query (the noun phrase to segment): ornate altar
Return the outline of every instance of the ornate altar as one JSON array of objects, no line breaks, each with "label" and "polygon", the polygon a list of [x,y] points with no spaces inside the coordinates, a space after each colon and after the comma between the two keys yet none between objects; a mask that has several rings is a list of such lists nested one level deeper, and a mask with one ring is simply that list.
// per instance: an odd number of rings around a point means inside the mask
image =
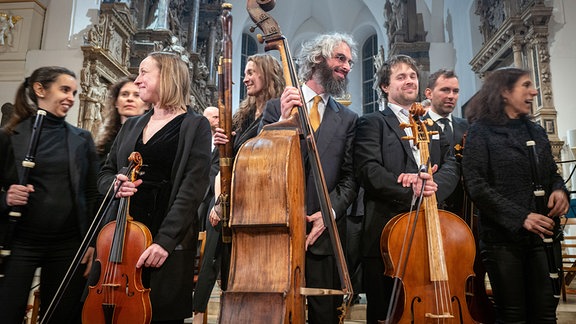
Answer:
[{"label": "ornate altar", "polygon": [[84,60],[80,78],[82,90],[80,97],[80,109],[78,126],[91,131],[95,137],[102,121],[102,110],[106,102],[108,87],[118,79],[131,73],[137,74],[140,61],[153,51],[168,51],[176,53],[189,65],[192,88],[192,107],[201,112],[205,107],[214,105],[217,93],[215,75],[218,52],[218,28],[221,0],[132,0],[130,1],[103,1],[100,7],[99,22],[91,27],[85,37],[85,44],[82,48]]},{"label": "ornate altar", "polygon": [[476,12],[481,18],[480,30],[484,40],[483,46],[470,63],[473,70],[482,78],[486,73],[499,67],[514,66],[527,69],[533,72],[532,78],[538,91],[533,104],[533,114],[536,120],[545,128],[551,143],[554,156],[559,160],[563,143],[559,138],[557,132],[557,112],[554,106],[551,81],[550,60],[548,41],[548,24],[552,15],[553,8],[545,5],[543,0],[514,0],[510,1],[498,0],[476,0]]}]

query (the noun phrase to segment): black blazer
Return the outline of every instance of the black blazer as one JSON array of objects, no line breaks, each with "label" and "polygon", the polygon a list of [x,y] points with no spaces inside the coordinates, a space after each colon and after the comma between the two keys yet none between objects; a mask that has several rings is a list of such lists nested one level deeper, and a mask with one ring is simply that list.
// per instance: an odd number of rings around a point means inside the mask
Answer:
[{"label": "black blazer", "polygon": [[[358,122],[355,145],[355,170],[361,184],[364,188],[365,216],[363,224],[363,231],[361,249],[363,256],[380,257],[380,235],[386,223],[393,217],[398,214],[409,210],[413,194],[411,188],[405,188],[396,182],[400,173],[416,173],[418,168],[408,141],[400,139],[406,134],[399,126],[399,122],[394,112],[388,107],[384,110],[361,116]],[[449,144],[438,125],[434,124],[427,129],[439,131],[440,136],[433,136],[429,147],[431,165],[438,164],[439,168],[434,175],[434,180],[439,186],[436,196],[439,202],[443,200],[454,190],[460,175],[456,160],[449,153]]]},{"label": "black blazer", "polygon": [[[447,200],[441,201],[439,199],[439,208],[455,213],[464,218],[464,200],[465,195],[464,188],[460,180],[458,184],[450,196],[445,199]],[[463,148],[464,144],[464,136],[468,130],[469,124],[466,119],[457,117],[452,114],[452,126],[455,146],[459,143]],[[457,162],[461,160],[461,155],[456,157]],[[428,114],[423,117],[425,118],[429,118]],[[451,152],[455,152],[454,148]],[[461,150],[459,153],[462,154]],[[460,170],[461,173],[461,167]]]},{"label": "black blazer", "polygon": [[[343,232],[341,225],[345,224],[347,207],[354,201],[357,194],[357,185],[353,173],[353,145],[357,115],[352,111],[330,97],[327,103],[321,124],[315,133],[315,137],[322,167],[332,206],[336,214],[336,219],[339,226],[339,232]],[[320,210],[320,208],[313,177],[306,161],[306,204],[307,214],[311,215]],[[265,125],[278,121],[281,115],[280,99],[273,99],[267,103],[263,116],[262,124]],[[332,245],[326,231],[308,250],[318,255],[332,255]],[[307,161],[306,152],[303,160]],[[308,231],[312,228],[308,225]],[[300,143],[305,146],[305,142]]]},{"label": "black blazer", "polygon": [[[76,215],[82,237],[86,235],[91,222],[94,216],[95,206],[98,195],[96,187],[96,178],[99,164],[94,142],[89,131],[65,123],[67,138],[61,142],[68,144],[69,173],[76,210]],[[6,202],[6,192],[11,184],[16,184],[23,170],[21,163],[24,159],[28,149],[34,117],[22,121],[17,125],[12,135],[8,135],[4,130],[0,131],[0,188],[0,215],[9,211]]]}]

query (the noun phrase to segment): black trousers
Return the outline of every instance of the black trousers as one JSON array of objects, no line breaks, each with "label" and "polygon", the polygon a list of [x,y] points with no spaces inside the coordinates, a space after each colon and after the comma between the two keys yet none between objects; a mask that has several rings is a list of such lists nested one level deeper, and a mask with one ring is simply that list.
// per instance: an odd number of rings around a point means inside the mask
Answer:
[{"label": "black trousers", "polygon": [[[545,251],[542,243],[529,245],[521,244],[490,244],[480,241],[481,255],[482,261],[487,271],[492,288],[496,309],[497,323],[556,323],[556,309],[559,300],[553,297],[553,291]],[[559,252],[560,244],[556,243],[555,249]]]},{"label": "black trousers", "polygon": [[382,321],[386,320],[390,301],[394,283],[393,279],[384,275],[385,267],[383,259],[381,257],[375,258],[364,257],[362,261],[363,279],[363,285],[367,301],[366,315],[368,324],[377,324],[379,320]]},{"label": "black trousers", "polygon": [[[332,288],[339,289],[340,285],[340,281],[334,256],[330,255],[315,255],[306,251],[305,268],[305,272],[306,286],[313,288]],[[339,313],[338,308],[342,306],[343,298],[341,295],[328,295],[324,296],[307,296],[308,308],[308,324],[324,324],[339,323]]]},{"label": "black trousers", "polygon": [[[81,242],[63,242],[57,240],[48,244],[26,244],[15,241],[5,269],[5,276],[0,283],[0,323],[5,324],[22,324],[34,275],[36,268],[41,267],[40,286],[40,293],[41,305],[40,316],[43,317],[75,255]],[[82,276],[86,265],[80,265],[58,305],[48,323],[80,323],[82,305],[80,300],[87,281]]]},{"label": "black trousers", "polygon": [[194,289],[193,308],[194,312],[200,312],[205,313],[209,302],[210,296],[220,272],[221,260],[221,246],[222,242],[221,238],[220,231],[216,229],[210,224],[208,219],[206,219],[206,242],[203,259],[199,274],[197,283]]}]

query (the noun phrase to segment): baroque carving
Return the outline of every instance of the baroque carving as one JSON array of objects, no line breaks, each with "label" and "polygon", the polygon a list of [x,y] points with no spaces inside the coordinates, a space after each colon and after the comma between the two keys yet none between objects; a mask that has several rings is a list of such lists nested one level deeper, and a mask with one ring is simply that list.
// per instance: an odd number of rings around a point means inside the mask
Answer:
[{"label": "baroque carving", "polygon": [[106,102],[108,87],[119,78],[129,74],[128,67],[131,53],[130,44],[136,29],[128,7],[125,3],[118,3],[106,2],[101,4],[99,22],[91,27],[85,37],[85,45],[81,47],[84,54],[83,68],[80,73],[82,93],[80,95],[80,110],[78,124],[79,126],[92,132],[93,136],[96,136],[102,121],[102,110]]},{"label": "baroque carving", "polygon": [[[502,66],[514,65],[520,67],[526,67],[535,73],[534,79],[539,90],[538,99],[534,101],[533,113],[535,120],[541,124],[546,130],[554,148],[554,156],[559,157],[561,145],[557,133],[557,114],[553,101],[550,66],[551,57],[548,48],[548,23],[552,15],[552,8],[546,6],[542,0],[478,0],[476,13],[481,15],[482,29],[485,42],[481,49],[470,63],[474,71],[481,76],[485,73]],[[506,17],[502,23],[495,15],[493,8],[500,8]]]}]

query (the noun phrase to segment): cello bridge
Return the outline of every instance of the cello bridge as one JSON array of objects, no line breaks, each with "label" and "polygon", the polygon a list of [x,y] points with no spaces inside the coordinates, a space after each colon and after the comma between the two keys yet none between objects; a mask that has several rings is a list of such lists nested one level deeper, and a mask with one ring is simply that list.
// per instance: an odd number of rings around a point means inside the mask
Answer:
[{"label": "cello bridge", "polygon": [[454,316],[452,314],[448,313],[442,314],[438,314],[426,313],[425,316],[426,318],[439,319],[454,318]]}]

